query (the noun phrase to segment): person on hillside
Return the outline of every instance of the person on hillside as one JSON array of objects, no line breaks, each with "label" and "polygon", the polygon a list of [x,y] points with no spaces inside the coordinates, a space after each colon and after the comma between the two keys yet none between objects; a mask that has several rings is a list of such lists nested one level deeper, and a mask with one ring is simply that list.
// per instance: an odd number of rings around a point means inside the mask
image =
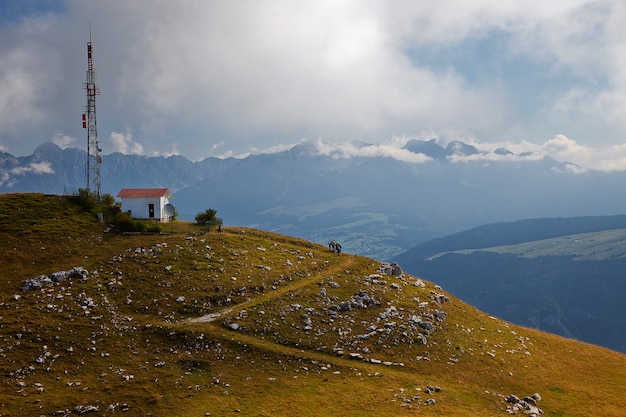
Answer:
[{"label": "person on hillside", "polygon": [[342,247],[338,242],[335,242],[335,250],[336,250],[338,255],[342,254],[341,253]]}]

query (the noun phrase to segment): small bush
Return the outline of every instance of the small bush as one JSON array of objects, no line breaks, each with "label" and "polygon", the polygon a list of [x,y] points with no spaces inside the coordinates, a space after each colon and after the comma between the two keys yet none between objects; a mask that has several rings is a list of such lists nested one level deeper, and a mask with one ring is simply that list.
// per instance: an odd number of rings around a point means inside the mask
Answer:
[{"label": "small bush", "polygon": [[198,213],[195,218],[195,220],[198,224],[203,225],[215,221],[217,212],[216,210],[210,208],[205,210],[205,212]]},{"label": "small bush", "polygon": [[224,221],[220,218],[216,217],[217,211],[209,208],[203,212],[197,214],[195,218],[197,224],[205,226],[205,231],[210,231],[211,228],[215,226],[222,225]]},{"label": "small bush", "polygon": [[161,230],[160,225],[154,222],[138,220],[131,217],[129,213],[125,212],[119,212],[115,217],[111,223],[119,231],[125,233],[141,233],[145,232],[152,233],[159,233]]}]

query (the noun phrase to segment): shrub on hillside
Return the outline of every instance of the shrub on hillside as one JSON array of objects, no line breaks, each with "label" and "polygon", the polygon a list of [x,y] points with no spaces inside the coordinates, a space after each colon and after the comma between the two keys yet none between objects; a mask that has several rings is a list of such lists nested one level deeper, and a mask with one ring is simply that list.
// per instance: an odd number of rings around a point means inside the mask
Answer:
[{"label": "shrub on hillside", "polygon": [[224,224],[221,218],[216,217],[217,211],[209,208],[205,210],[205,212],[198,213],[195,218],[196,224],[203,225],[207,228],[207,232],[211,227]]},{"label": "shrub on hillside", "polygon": [[157,233],[161,231],[159,224],[152,222],[145,221],[134,219],[126,212],[119,212],[115,217],[111,223],[119,232],[128,233],[141,233],[145,232],[152,233]]}]

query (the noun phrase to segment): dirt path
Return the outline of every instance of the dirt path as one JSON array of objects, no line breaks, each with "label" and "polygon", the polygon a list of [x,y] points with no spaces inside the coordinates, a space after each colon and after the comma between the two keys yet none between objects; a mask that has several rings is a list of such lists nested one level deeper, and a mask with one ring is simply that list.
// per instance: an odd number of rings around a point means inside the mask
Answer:
[{"label": "dirt path", "polygon": [[291,291],[294,291],[326,278],[328,276],[344,270],[354,264],[354,256],[345,255],[341,257],[341,261],[314,274],[310,277],[282,286],[271,292],[260,295],[254,298],[231,307],[196,318],[190,319],[187,322],[196,323],[207,323],[216,320],[225,315],[247,308],[252,305],[259,304],[279,297]]}]

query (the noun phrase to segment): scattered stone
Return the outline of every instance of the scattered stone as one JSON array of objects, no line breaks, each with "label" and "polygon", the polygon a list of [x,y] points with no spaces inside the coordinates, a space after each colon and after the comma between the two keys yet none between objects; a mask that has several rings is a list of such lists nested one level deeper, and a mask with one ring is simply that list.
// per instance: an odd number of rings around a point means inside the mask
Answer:
[{"label": "scattered stone", "polygon": [[100,410],[98,406],[90,405],[79,405],[74,408],[74,411],[78,414],[84,414],[90,412],[99,412]]},{"label": "scattered stone", "polygon": [[537,417],[542,414],[544,414],[543,410],[536,406],[537,402],[541,400],[541,396],[537,393],[536,393],[531,396],[525,396],[524,399],[520,399],[517,395],[511,394],[508,396],[504,397],[505,400],[509,405],[506,410],[509,414],[517,414],[518,412],[522,412],[526,415],[533,417]]}]

